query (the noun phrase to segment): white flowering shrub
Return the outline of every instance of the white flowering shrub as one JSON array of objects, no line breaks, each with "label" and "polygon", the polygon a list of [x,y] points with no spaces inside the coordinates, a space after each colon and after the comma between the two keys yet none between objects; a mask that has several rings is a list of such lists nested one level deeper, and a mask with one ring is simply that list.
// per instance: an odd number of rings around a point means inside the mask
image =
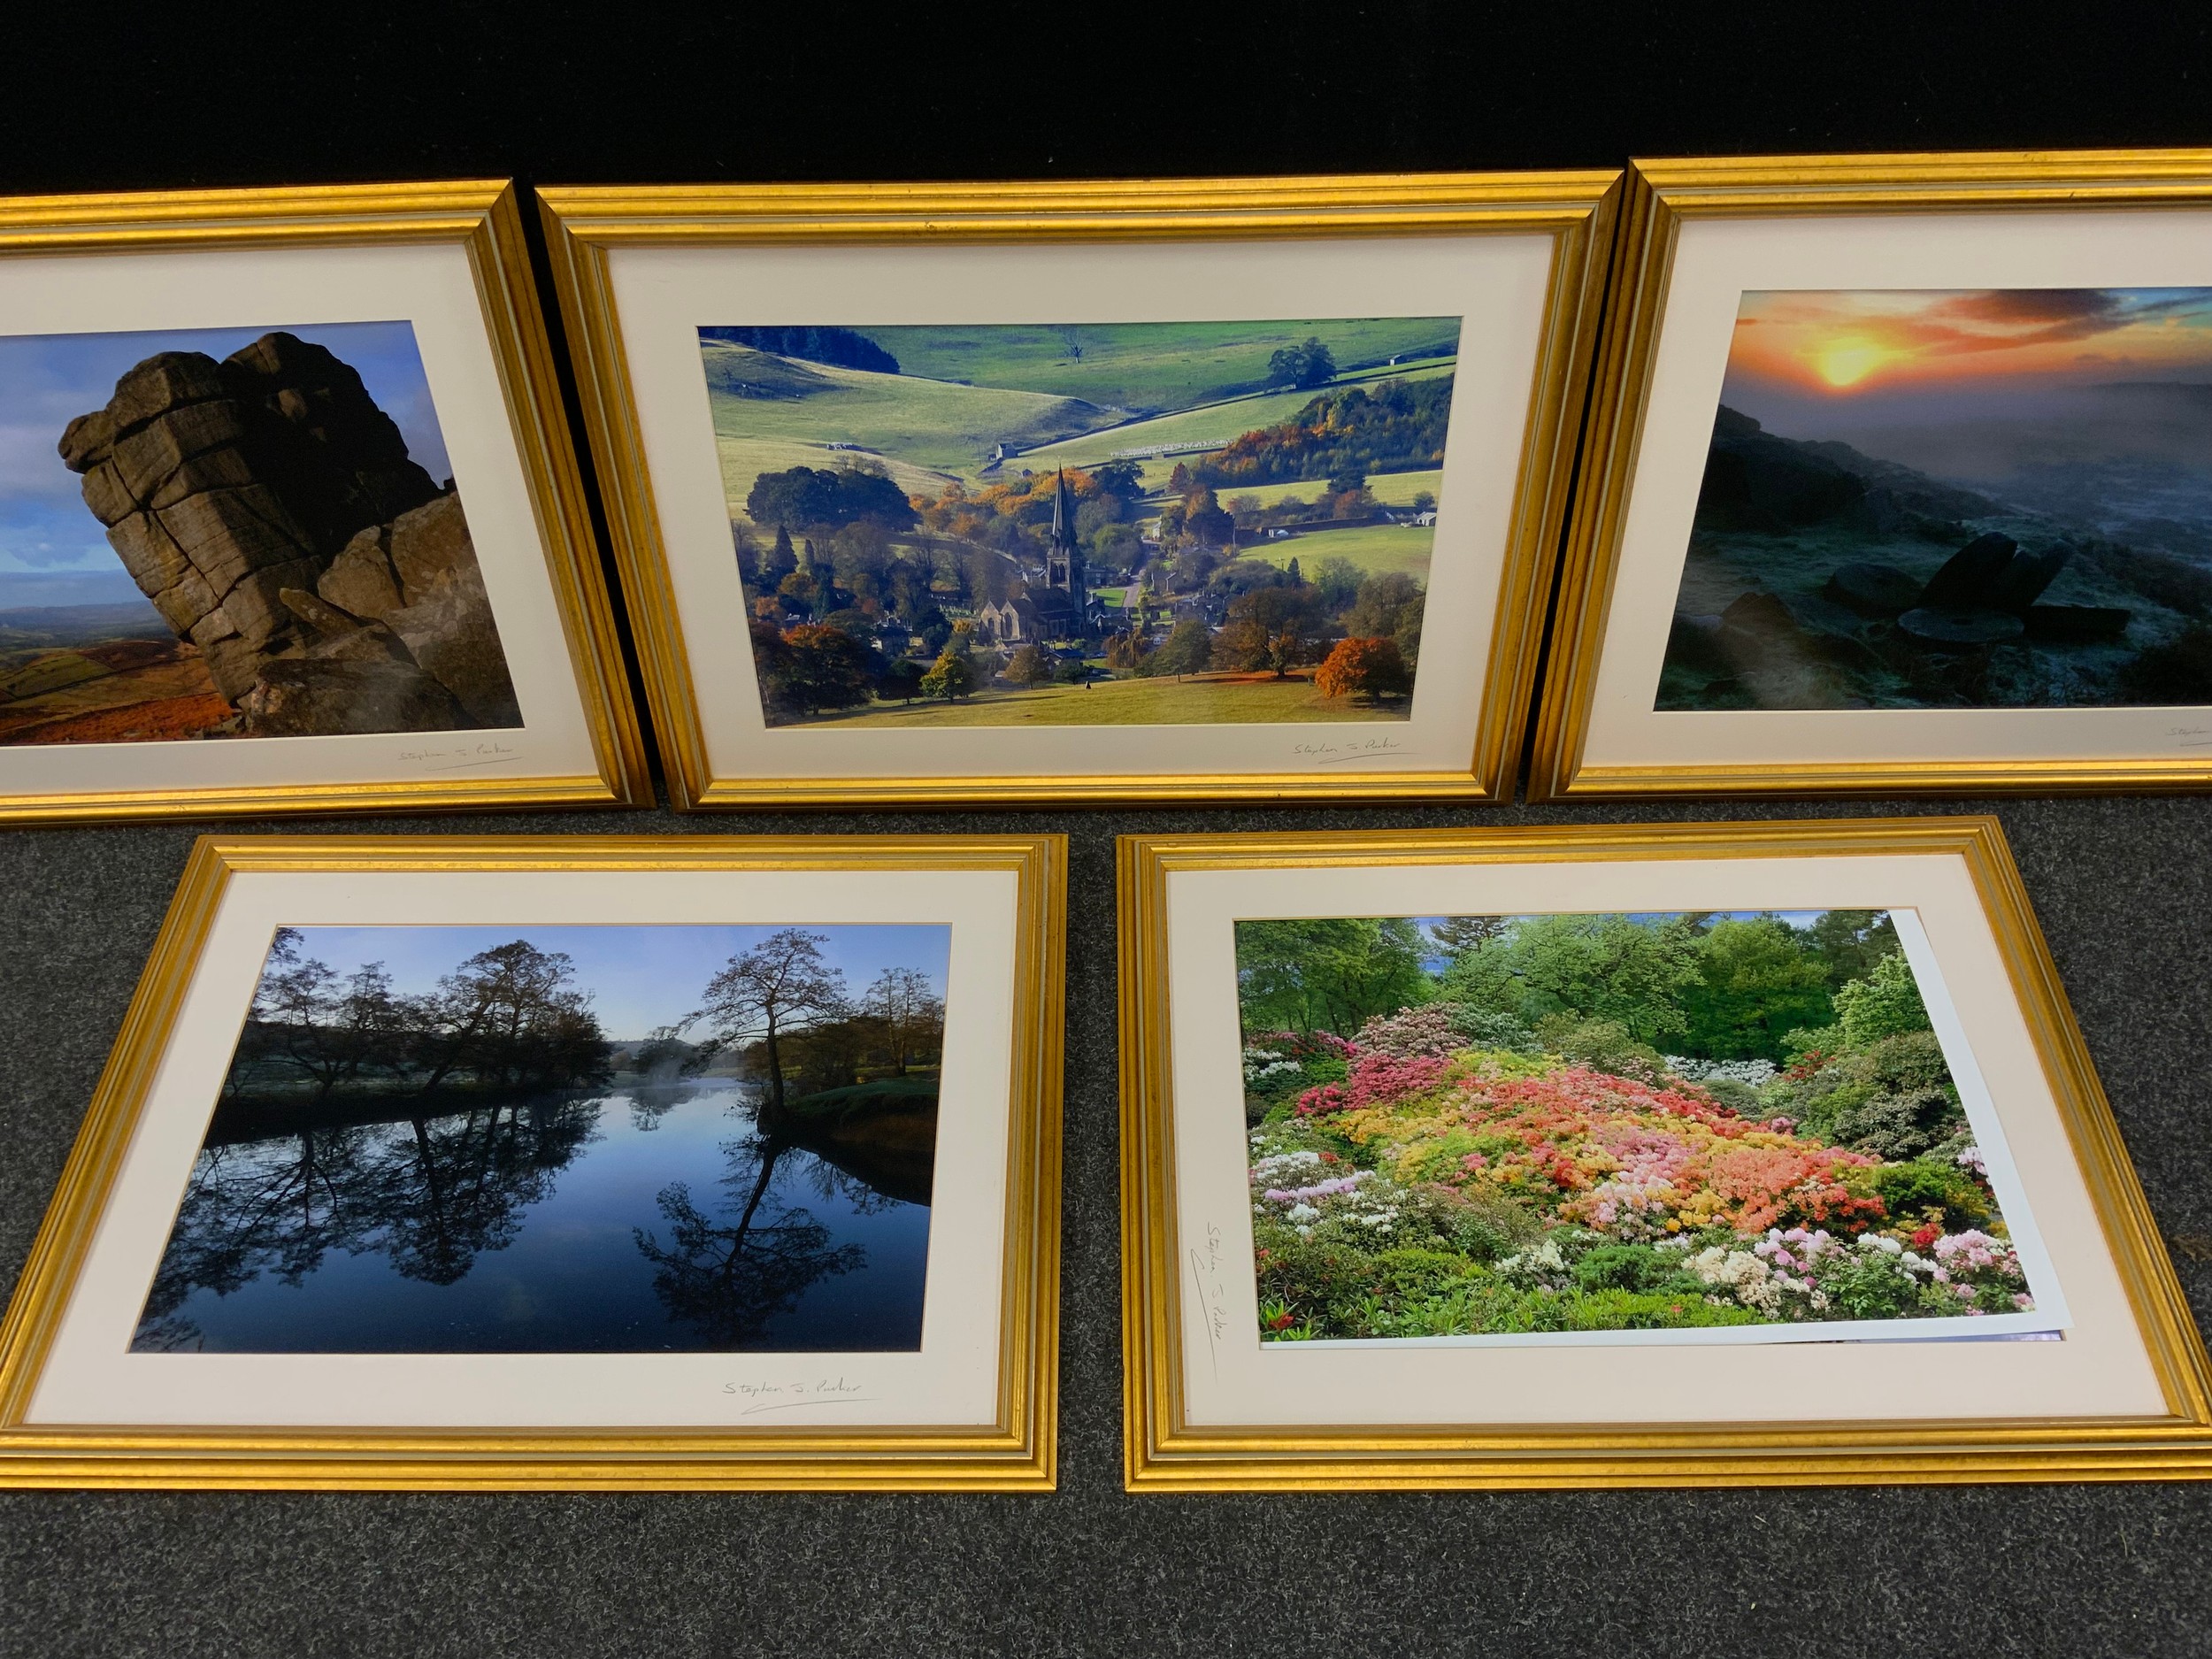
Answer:
[{"label": "white flowering shrub", "polygon": [[1763,1087],[1780,1073],[1773,1062],[1761,1058],[1711,1061],[1671,1055],[1663,1057],[1669,1071],[1687,1082],[1699,1083],[1718,1080],[1737,1082],[1755,1089]]}]

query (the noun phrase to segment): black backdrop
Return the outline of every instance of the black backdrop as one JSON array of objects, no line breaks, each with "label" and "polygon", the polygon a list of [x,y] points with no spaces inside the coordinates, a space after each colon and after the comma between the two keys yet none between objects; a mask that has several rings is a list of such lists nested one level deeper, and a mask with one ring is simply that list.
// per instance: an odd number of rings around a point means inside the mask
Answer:
[{"label": "black backdrop", "polygon": [[[1120,1492],[1111,836],[1127,831],[1940,810],[1926,803],[1837,807],[1010,814],[674,819],[664,812],[296,825],[301,830],[1064,829],[1076,838],[1070,987],[1061,1490],[1048,1497],[0,1494],[0,1655],[472,1655],[1546,1653],[2185,1654],[2211,1650],[2207,1489],[2177,1485],[1481,1495],[1132,1498]],[[2212,143],[2212,33],[2200,7],[2079,7],[2048,28],[2019,8],[1363,5],[913,8],[878,17],[861,6],[359,7],[16,6],[0,27],[0,193],[466,176],[544,181],[1092,176],[1613,165],[1633,154]],[[2203,799],[2085,799],[1999,806],[2117,1114],[2201,1321],[2212,1308],[2212,1164],[2202,1056],[2212,1021],[2212,810]],[[193,835],[157,826],[0,834],[0,1279],[19,1267]]]}]

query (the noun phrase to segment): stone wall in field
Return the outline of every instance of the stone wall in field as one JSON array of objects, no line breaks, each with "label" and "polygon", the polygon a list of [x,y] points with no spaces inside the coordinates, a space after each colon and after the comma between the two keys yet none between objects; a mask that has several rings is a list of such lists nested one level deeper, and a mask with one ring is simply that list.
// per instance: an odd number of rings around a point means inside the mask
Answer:
[{"label": "stone wall in field", "polygon": [[277,331],[220,361],[193,351],[157,353],[123,375],[107,405],[70,422],[58,448],[124,565],[178,636],[196,647],[248,733],[299,735],[519,726],[520,715],[459,500],[410,458],[398,427],[370,396],[355,370],[323,347]]}]

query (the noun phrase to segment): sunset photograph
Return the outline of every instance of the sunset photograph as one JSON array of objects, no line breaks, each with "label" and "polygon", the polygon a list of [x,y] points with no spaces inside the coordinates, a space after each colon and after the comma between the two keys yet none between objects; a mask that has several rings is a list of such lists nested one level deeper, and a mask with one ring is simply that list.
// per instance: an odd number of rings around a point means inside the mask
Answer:
[{"label": "sunset photograph", "polygon": [[2159,706],[2212,703],[2212,288],[1746,292],[1741,300],[1655,704],[1659,710]]}]

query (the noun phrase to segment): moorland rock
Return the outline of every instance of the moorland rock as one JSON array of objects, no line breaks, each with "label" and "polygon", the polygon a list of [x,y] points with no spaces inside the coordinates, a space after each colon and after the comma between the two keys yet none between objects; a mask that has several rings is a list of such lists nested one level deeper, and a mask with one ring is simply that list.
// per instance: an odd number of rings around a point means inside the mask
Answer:
[{"label": "moorland rock", "polygon": [[518,725],[520,718],[458,496],[411,459],[398,426],[373,400],[357,372],[325,347],[274,331],[219,361],[195,352],[159,352],[125,373],[106,406],[69,422],[58,448],[127,569],[178,637],[196,646],[217,687],[252,733],[321,734]]}]

